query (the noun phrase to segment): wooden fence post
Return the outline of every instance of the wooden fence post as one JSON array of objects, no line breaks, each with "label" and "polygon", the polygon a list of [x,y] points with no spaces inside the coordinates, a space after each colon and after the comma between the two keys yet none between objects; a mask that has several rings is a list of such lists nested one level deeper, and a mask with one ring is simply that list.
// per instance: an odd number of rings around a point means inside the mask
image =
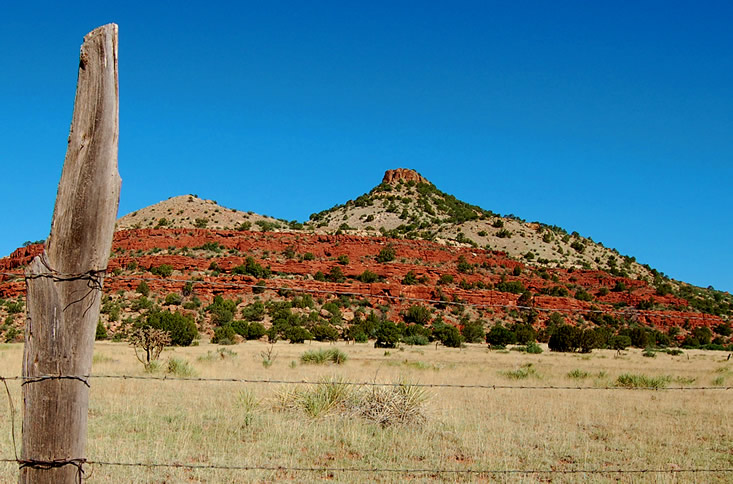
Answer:
[{"label": "wooden fence post", "polygon": [[33,260],[26,272],[27,296],[27,312],[23,366],[23,389],[24,411],[19,483],[72,483],[80,481],[85,454],[89,392],[88,376],[91,369],[95,332],[99,314],[102,283],[112,243],[121,182],[117,168],[118,136],[118,79],[117,64],[118,26],[109,23],[87,34],[81,47],[76,97],[66,156],[59,185],[50,234],[43,254]]}]

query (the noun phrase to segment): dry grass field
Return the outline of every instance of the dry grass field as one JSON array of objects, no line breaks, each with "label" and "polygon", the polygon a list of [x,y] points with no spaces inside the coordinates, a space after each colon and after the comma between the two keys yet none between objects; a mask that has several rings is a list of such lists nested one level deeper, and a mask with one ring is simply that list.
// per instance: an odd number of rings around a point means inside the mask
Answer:
[{"label": "dry grass field", "polygon": [[[166,376],[168,359],[185,362],[196,377],[318,381],[323,378],[359,381],[540,386],[588,386],[588,390],[451,388],[424,388],[423,398],[411,402],[422,418],[402,423],[382,425],[340,405],[325,403],[317,389],[347,392],[339,385],[303,385],[104,379],[92,379],[87,459],[99,461],[232,465],[236,466],[425,469],[463,470],[468,469],[521,470],[733,468],[733,407],[731,390],[662,390],[604,389],[618,385],[619,375],[637,375],[669,387],[724,386],[733,384],[733,362],[726,361],[726,354],[691,350],[677,356],[660,353],[654,358],[643,357],[639,349],[617,356],[614,351],[596,350],[590,355],[488,351],[483,345],[470,345],[461,350],[430,346],[385,351],[368,344],[275,344],[270,367],[263,366],[263,355],[270,346],[260,341],[225,347],[208,344],[167,350],[161,355],[161,368],[152,375]],[[404,482],[732,482],[733,473],[573,474],[505,474],[324,472],[280,470],[202,470],[89,465],[86,470],[91,482],[175,483],[180,482]],[[101,375],[147,375],[127,344],[100,342],[95,347],[94,373]],[[22,344],[0,345],[0,375],[20,375]],[[307,350],[338,348],[349,357],[343,364],[303,364],[300,358]],[[0,444],[3,458],[12,458],[8,402],[1,398]],[[1,464],[1,482],[17,482],[17,465]],[[9,382],[16,408],[21,409],[20,384],[16,381]],[[352,404],[374,391],[350,387]]]}]

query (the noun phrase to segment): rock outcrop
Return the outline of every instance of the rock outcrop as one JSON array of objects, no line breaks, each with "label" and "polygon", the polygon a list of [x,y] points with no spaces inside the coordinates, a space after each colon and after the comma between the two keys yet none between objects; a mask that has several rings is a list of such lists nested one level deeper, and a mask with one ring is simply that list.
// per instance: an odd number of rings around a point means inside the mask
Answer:
[{"label": "rock outcrop", "polygon": [[392,170],[387,170],[383,178],[382,183],[391,184],[397,184],[399,181],[408,182],[412,181],[416,183],[430,183],[427,179],[414,170],[403,168],[399,168]]}]

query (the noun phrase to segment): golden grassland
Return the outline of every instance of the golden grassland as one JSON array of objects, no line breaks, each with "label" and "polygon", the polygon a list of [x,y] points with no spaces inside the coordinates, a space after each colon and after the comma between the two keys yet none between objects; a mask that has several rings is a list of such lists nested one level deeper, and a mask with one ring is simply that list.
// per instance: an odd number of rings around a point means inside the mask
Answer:
[{"label": "golden grassland", "polygon": [[[283,384],[92,379],[87,459],[99,461],[256,466],[465,470],[469,469],[524,470],[733,468],[733,407],[731,390],[656,390],[610,389],[624,373],[655,378],[671,387],[730,386],[733,382],[733,361],[726,361],[727,354],[692,350],[676,357],[661,352],[654,358],[643,357],[640,349],[619,354],[601,349],[587,355],[488,351],[483,345],[469,345],[461,350],[433,346],[384,351],[369,344],[275,344],[271,366],[263,365],[263,354],[270,346],[263,342],[249,342],[225,348],[209,344],[163,351],[161,369],[153,375],[165,376],[167,359],[186,361],[196,376],[206,378],[280,379],[310,381],[334,377],[349,381],[360,381],[539,386],[588,386],[589,390],[425,388],[424,421],[384,426],[351,414],[334,411],[311,416],[302,411],[278,408]],[[271,470],[203,470],[87,465],[92,482],[170,483],[175,482],[310,482],[328,480],[339,482],[648,482],[732,482],[733,473],[569,474],[523,474],[389,473]],[[148,375],[125,343],[97,342],[93,368],[94,374]],[[342,365],[305,365],[299,359],[306,350],[335,348],[349,355]],[[22,344],[0,345],[0,375],[20,375]],[[0,442],[3,458],[13,458],[8,402],[3,398]],[[16,482],[16,464],[0,464],[1,482]],[[20,383],[8,382],[16,409],[21,409]],[[287,388],[315,388],[311,385],[291,385]]]}]

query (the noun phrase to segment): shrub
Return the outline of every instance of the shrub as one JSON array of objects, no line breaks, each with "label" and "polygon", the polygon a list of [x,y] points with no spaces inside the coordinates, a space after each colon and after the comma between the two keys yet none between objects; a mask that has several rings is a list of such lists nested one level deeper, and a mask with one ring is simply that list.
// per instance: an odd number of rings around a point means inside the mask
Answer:
[{"label": "shrub", "polygon": [[328,349],[310,350],[302,354],[300,358],[301,363],[306,364],[323,364],[327,363],[342,364],[348,360],[348,355],[337,348],[332,348]]},{"label": "shrub", "polygon": [[575,369],[575,370],[570,371],[567,375],[568,378],[577,379],[584,379],[590,377],[590,373],[579,369]]},{"label": "shrub", "polygon": [[342,271],[339,266],[335,266],[331,268],[331,269],[327,277],[328,281],[337,283],[341,283],[345,281],[345,277]]},{"label": "shrub", "polygon": [[472,273],[473,271],[473,266],[469,263],[467,262],[466,257],[462,255],[458,257],[457,269],[459,273]]},{"label": "shrub", "polygon": [[422,334],[414,334],[403,337],[402,342],[408,345],[417,346],[424,346],[429,344],[429,340],[428,337]]},{"label": "shrub", "polygon": [[491,328],[485,337],[486,342],[492,346],[504,346],[516,343],[516,336],[512,331],[500,324],[497,324]]},{"label": "shrub", "polygon": [[426,307],[418,305],[413,305],[404,313],[403,318],[406,323],[413,323],[423,325],[425,325],[429,323],[432,317],[430,309]]},{"label": "shrub", "polygon": [[564,325],[557,328],[552,334],[548,342],[549,350],[557,352],[573,352],[578,346],[578,334],[580,330],[578,328],[568,325]]},{"label": "shrub", "polygon": [[197,327],[191,316],[185,315],[179,312],[174,313],[167,311],[153,311],[148,314],[145,326],[167,332],[170,336],[170,344],[177,346],[189,346],[198,333]]},{"label": "shrub", "polygon": [[101,319],[98,322],[96,329],[95,340],[106,340],[108,336],[106,328]]},{"label": "shrub", "polygon": [[450,274],[442,274],[439,279],[438,284],[443,285],[445,285],[450,284],[454,282],[454,277]]},{"label": "shrub", "polygon": [[393,322],[386,320],[380,322],[376,329],[376,337],[375,348],[396,348],[400,339],[400,332],[398,327]]},{"label": "shrub", "polygon": [[306,340],[312,340],[313,338],[312,334],[306,329],[300,326],[292,326],[285,330],[283,334],[284,338],[288,339],[291,344],[302,344]]},{"label": "shrub", "polygon": [[479,343],[484,342],[486,334],[484,330],[483,322],[479,320],[473,321],[466,321],[461,330],[461,334],[467,343]]},{"label": "shrub", "polygon": [[526,289],[521,281],[513,281],[509,282],[505,281],[502,281],[497,284],[496,289],[499,291],[512,293],[517,294],[522,294]]},{"label": "shrub", "polygon": [[228,324],[233,320],[234,314],[236,311],[237,302],[232,300],[227,300],[217,294],[211,304],[204,309],[211,314],[212,323],[222,326]]},{"label": "shrub", "polygon": [[315,258],[314,254],[310,252],[305,252],[307,253],[303,254],[303,260],[306,261],[310,261],[315,260]]},{"label": "shrub", "polygon": [[245,320],[250,321],[260,321],[264,320],[265,314],[265,308],[264,304],[260,300],[246,306],[242,310],[242,316]]},{"label": "shrub", "polygon": [[142,327],[134,329],[128,338],[129,343],[135,350],[135,354],[138,360],[145,365],[146,370],[151,369],[151,364],[157,360],[160,354],[165,347],[170,344],[170,336],[168,332],[149,327]]},{"label": "shrub", "polygon": [[343,255],[339,255],[337,259],[338,263],[342,265],[348,265],[350,261],[348,255],[342,254]]},{"label": "shrub", "polygon": [[257,322],[253,322],[248,325],[248,328],[246,338],[248,340],[256,340],[262,338],[266,333],[265,327],[261,323]]},{"label": "shrub", "polygon": [[175,376],[184,378],[193,376],[195,372],[192,366],[185,360],[180,359],[176,358],[169,358],[167,366],[166,372]]},{"label": "shrub", "polygon": [[262,280],[260,280],[253,286],[252,290],[253,294],[263,294],[266,288],[266,281]]},{"label": "shrub", "polygon": [[516,343],[523,345],[527,345],[535,341],[537,336],[536,332],[532,326],[528,324],[520,324],[515,327],[514,331],[516,338]]},{"label": "shrub", "polygon": [[173,269],[172,265],[167,264],[163,264],[159,266],[150,268],[150,272],[155,275],[159,275],[161,277],[168,277],[172,275]]},{"label": "shrub", "polygon": [[646,347],[642,353],[643,358],[644,357],[650,357],[652,358],[656,357],[656,353],[653,348],[649,347]]},{"label": "shrub", "polygon": [[394,247],[390,244],[385,247],[381,249],[379,253],[376,257],[377,262],[384,263],[389,262],[395,259],[396,253]]},{"label": "shrub", "polygon": [[539,354],[543,353],[543,349],[536,343],[535,342],[531,342],[526,345],[526,349],[525,351],[530,354]]},{"label": "shrub", "polygon": [[254,257],[248,256],[245,260],[245,264],[237,266],[232,269],[232,274],[250,275],[257,278],[261,279],[270,277],[271,273],[270,269],[264,267],[255,261]]},{"label": "shrub", "polygon": [[246,339],[248,334],[249,324],[247,321],[241,320],[235,320],[229,325],[235,333],[241,336]]},{"label": "shrub", "polygon": [[142,295],[147,297],[149,295],[150,291],[149,285],[145,281],[141,281],[138,285],[136,289],[137,292]]},{"label": "shrub", "polygon": [[610,338],[608,344],[610,348],[618,351],[625,350],[629,346],[631,346],[631,339],[629,336],[621,335],[615,335]]},{"label": "shrub", "polygon": [[229,345],[234,344],[235,336],[236,332],[231,325],[225,325],[215,329],[214,335],[212,339],[212,343],[217,344],[225,345]]},{"label": "shrub", "polygon": [[314,339],[318,341],[337,341],[339,337],[339,333],[337,329],[332,326],[325,324],[320,324],[313,327],[311,331]]},{"label": "shrub", "polygon": [[373,283],[379,281],[379,276],[375,273],[368,270],[364,270],[364,272],[360,274],[357,278],[360,282],[365,283]]},{"label": "shrub", "polygon": [[528,363],[515,370],[500,371],[499,374],[507,378],[517,380],[526,379],[530,377],[540,378],[540,377],[537,373],[532,363]]},{"label": "shrub", "polygon": [[656,389],[665,388],[671,380],[671,377],[667,376],[649,377],[645,375],[637,374],[621,374],[616,381],[616,386],[628,388],[647,388]]},{"label": "shrub", "polygon": [[165,301],[165,305],[180,305],[182,302],[182,296],[179,294],[174,293],[170,293],[166,296]]},{"label": "shrub", "polygon": [[458,330],[454,325],[446,324],[442,322],[433,325],[433,331],[432,335],[434,339],[438,341],[442,344],[447,347],[459,348],[463,342],[463,338]]},{"label": "shrub", "polygon": [[418,284],[418,280],[414,272],[415,271],[410,270],[405,276],[402,280],[402,284],[407,285],[413,285]]}]

